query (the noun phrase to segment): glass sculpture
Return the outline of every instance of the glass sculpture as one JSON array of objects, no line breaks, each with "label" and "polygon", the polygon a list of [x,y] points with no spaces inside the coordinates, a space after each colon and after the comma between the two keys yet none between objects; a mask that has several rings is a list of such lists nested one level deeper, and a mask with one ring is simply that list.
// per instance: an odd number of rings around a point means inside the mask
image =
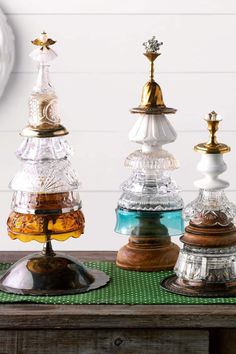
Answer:
[{"label": "glass sculpture", "polygon": [[179,189],[170,173],[178,167],[178,163],[174,156],[162,148],[164,144],[172,143],[176,139],[177,135],[165,114],[175,114],[175,109],[166,107],[164,103],[161,89],[154,79],[154,61],[160,55],[159,49],[162,44],[154,37],[144,44],[146,50],[144,54],[149,61],[151,66],[149,81],[144,85],[140,107],[131,109],[131,113],[138,114],[138,119],[129,134],[129,140],[142,145],[141,149],[132,153],[126,158],[125,165],[132,170],[131,176],[120,186],[123,192],[118,202],[118,206],[116,210],[117,220],[115,231],[123,235],[129,235],[129,243],[119,250],[116,262],[117,266],[126,269],[145,271],[153,271],[173,268],[177,258],[179,250],[178,246],[171,242],[171,236],[180,236],[183,232],[183,222],[182,215],[183,201],[179,194]]},{"label": "glass sculpture", "polygon": [[172,292],[184,295],[193,296],[215,297],[236,296],[236,229],[235,224],[236,206],[228,200],[225,194],[224,189],[228,187],[229,183],[219,178],[219,175],[223,173],[227,168],[223,158],[223,154],[229,152],[230,148],[226,145],[218,142],[216,136],[220,120],[215,112],[211,112],[207,119],[208,128],[210,135],[209,142],[198,144],[194,150],[202,154],[201,159],[198,165],[198,169],[205,177],[195,182],[195,186],[199,188],[199,192],[198,196],[194,201],[187,205],[184,212],[186,219],[189,223],[181,240],[184,244],[183,248],[180,252],[175,268],[175,275],[168,278],[162,282],[162,286],[166,289]]},{"label": "glass sculpture", "polygon": [[7,222],[9,236],[13,239],[17,239],[24,242],[35,241],[45,244],[42,253],[30,255],[20,260],[4,273],[0,279],[0,289],[7,292],[36,295],[48,295],[67,294],[87,291],[105,285],[110,278],[104,273],[96,270],[87,269],[73,257],[53,252],[51,240],[65,241],[70,237],[79,238],[84,231],[84,218],[81,208],[81,202],[78,191],[79,183],[76,175],[71,166],[70,157],[72,151],[65,138],[68,133],[65,127],[61,125],[57,107],[57,97],[49,79],[49,64],[57,55],[50,47],[56,42],[49,38],[45,32],[40,37],[31,42],[38,47],[29,56],[38,63],[38,73],[37,80],[29,99],[29,116],[28,125],[20,134],[25,138],[16,153],[22,164],[21,168],[10,183],[10,187],[14,192],[12,202],[12,211]]}]

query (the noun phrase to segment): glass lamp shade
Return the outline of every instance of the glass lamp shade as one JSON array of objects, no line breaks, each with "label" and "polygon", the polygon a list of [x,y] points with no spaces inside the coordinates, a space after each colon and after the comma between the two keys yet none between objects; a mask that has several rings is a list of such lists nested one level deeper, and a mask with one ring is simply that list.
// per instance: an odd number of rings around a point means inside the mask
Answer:
[{"label": "glass lamp shade", "polygon": [[164,211],[146,211],[128,210],[120,208],[117,208],[116,213],[117,217],[117,221],[115,229],[115,232],[125,235],[148,237],[153,236],[158,236],[162,237],[169,236],[178,236],[182,235],[184,227],[183,223],[182,214],[182,210]]},{"label": "glass lamp shade", "polygon": [[136,122],[131,130],[129,134],[129,140],[138,143],[142,144],[146,144],[150,146],[155,145],[164,146],[162,145],[170,143],[176,140],[177,135],[174,129],[165,114],[139,114]]}]

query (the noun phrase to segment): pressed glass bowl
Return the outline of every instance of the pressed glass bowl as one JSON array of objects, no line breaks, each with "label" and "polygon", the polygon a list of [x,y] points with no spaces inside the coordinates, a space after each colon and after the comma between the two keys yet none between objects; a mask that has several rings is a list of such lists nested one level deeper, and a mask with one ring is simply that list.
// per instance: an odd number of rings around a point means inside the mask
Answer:
[{"label": "pressed glass bowl", "polygon": [[12,210],[20,213],[33,214],[59,214],[63,213],[77,210],[81,208],[81,204],[80,197],[78,191],[74,191],[61,193],[31,193],[19,191],[15,191],[13,196],[12,203]]},{"label": "pressed glass bowl", "polygon": [[13,211],[10,215],[7,222],[9,236],[13,239],[19,239],[20,241],[27,242],[34,240],[43,243],[48,242],[46,241],[51,240],[66,241],[69,237],[78,238],[84,231],[84,218],[83,214],[81,210],[77,210],[72,212],[58,215],[42,215],[24,214],[18,213]]}]

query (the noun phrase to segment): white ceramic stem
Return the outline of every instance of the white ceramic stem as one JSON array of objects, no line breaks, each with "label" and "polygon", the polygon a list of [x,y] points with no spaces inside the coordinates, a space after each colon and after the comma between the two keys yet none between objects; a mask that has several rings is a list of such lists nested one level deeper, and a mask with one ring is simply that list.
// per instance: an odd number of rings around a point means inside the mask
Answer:
[{"label": "white ceramic stem", "polygon": [[221,154],[202,154],[201,159],[197,166],[198,171],[200,171],[204,176],[204,178],[199,180],[194,183],[195,186],[201,189],[210,190],[218,190],[223,189],[229,186],[229,183],[219,178],[219,175],[223,173],[227,168],[227,166],[223,159],[223,155]]}]

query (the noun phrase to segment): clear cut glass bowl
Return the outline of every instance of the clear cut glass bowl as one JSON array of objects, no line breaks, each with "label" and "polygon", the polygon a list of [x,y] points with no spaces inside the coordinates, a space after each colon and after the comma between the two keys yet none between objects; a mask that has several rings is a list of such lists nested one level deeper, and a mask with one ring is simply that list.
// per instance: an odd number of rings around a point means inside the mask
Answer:
[{"label": "clear cut glass bowl", "polygon": [[183,201],[179,193],[179,189],[174,181],[168,173],[156,173],[153,170],[152,173],[139,170],[135,170],[132,174],[129,179],[124,182],[121,186],[123,193],[119,199],[118,206],[122,208],[136,210],[150,210],[154,211],[161,210],[178,210],[183,208]]},{"label": "clear cut glass bowl", "polygon": [[224,283],[228,281],[236,280],[236,247],[212,248],[200,248],[188,246],[184,246],[184,248],[180,251],[178,259],[174,270],[179,278],[190,281],[200,281],[204,280],[207,282],[213,282]]},{"label": "clear cut glass bowl", "polygon": [[[200,190],[197,198],[187,205],[184,209],[184,217],[186,221],[190,220],[195,224],[199,224],[204,223],[207,219],[211,218],[211,226],[217,225],[226,226],[235,221],[236,213],[236,207],[233,203],[229,201],[225,194],[224,190],[207,191],[209,190]],[[219,215],[223,215],[225,217],[219,217]],[[213,217],[216,220],[213,223]]]},{"label": "clear cut glass bowl", "polygon": [[56,137],[40,139],[41,138],[25,138],[22,142],[19,148],[17,149],[16,154],[17,157],[22,160],[55,160],[65,158],[70,156],[74,153],[72,149],[63,135],[62,137]]},{"label": "clear cut glass bowl", "polygon": [[65,159],[59,160],[51,160],[29,161],[23,163],[21,168],[10,183],[9,187],[14,190],[24,191],[28,192],[49,193],[54,193],[67,192],[75,190],[79,188],[79,183],[75,172],[72,168],[69,160]]}]

